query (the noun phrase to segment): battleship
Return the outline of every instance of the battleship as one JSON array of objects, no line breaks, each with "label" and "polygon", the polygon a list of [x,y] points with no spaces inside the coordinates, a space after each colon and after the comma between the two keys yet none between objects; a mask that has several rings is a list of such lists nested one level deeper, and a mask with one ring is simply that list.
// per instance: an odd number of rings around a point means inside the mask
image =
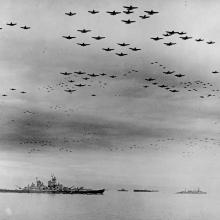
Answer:
[{"label": "battleship", "polygon": [[202,191],[198,188],[197,190],[186,190],[186,189],[183,191],[178,192],[175,194],[207,194],[207,192]]},{"label": "battleship", "polygon": [[36,179],[36,183],[37,184],[33,183],[22,188],[23,187],[19,187],[16,189],[0,189],[0,193],[36,193],[55,194],[99,194],[103,194],[105,190],[106,189],[87,189],[83,187],[73,187],[75,186],[68,187],[64,186],[58,182],[57,183],[57,179],[53,174],[51,177],[51,180],[49,180],[47,185],[45,185],[42,181],[37,178]]},{"label": "battleship", "polygon": [[154,190],[140,189],[134,189],[133,192],[160,192],[158,190]]}]

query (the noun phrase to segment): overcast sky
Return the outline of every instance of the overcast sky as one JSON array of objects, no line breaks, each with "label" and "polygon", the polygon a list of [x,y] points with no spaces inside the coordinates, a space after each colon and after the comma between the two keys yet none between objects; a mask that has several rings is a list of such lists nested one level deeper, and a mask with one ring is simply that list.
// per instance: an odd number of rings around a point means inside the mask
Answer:
[{"label": "overcast sky", "polygon": [[[75,173],[79,184],[110,185],[119,185],[126,182],[132,185],[141,185],[140,181],[147,185],[159,186],[182,185],[197,186],[203,183],[206,188],[220,181],[216,171],[220,165],[218,161],[219,112],[220,108],[220,74],[212,74],[213,70],[220,71],[219,58],[219,45],[220,32],[219,17],[220,3],[216,0],[207,1],[203,0],[151,0],[139,0],[135,1],[123,0],[80,0],[70,1],[46,0],[42,1],[28,0],[0,0],[0,80],[1,84],[0,91],[0,98],[1,112],[0,129],[2,158],[0,174],[4,176],[2,185],[17,181],[23,185],[36,175],[46,177],[53,171],[69,182],[76,180],[67,176]],[[138,7],[131,16],[123,13],[116,16],[108,15],[106,11],[123,11],[125,5],[133,5]],[[192,39],[182,40],[178,34],[167,37],[162,36],[169,30],[186,32]],[[146,81],[150,77],[154,78],[159,85],[163,84],[179,91],[175,93]],[[143,11],[154,9],[160,13],[141,20],[140,15],[148,14]],[[202,175],[210,169],[209,176],[215,179],[214,183],[205,182]],[[92,31],[82,35],[77,29],[89,29]],[[98,14],[93,15],[87,12],[92,9],[99,10]],[[133,24],[125,24],[121,20],[136,20]],[[115,51],[107,52],[101,48],[114,47]],[[99,35],[107,38],[98,41],[92,38]],[[87,75],[77,75],[73,71],[85,71]],[[105,73],[105,76],[89,77],[92,73],[98,74]],[[75,16],[64,15],[68,11],[77,12]],[[81,47],[76,43],[90,43],[88,47]],[[117,43],[130,43],[128,47],[120,47]],[[169,70],[176,72],[168,76],[162,72]],[[64,76],[59,72],[73,72],[71,76]],[[169,47],[163,44],[174,41],[176,45]],[[68,40],[61,37],[69,35],[77,38]],[[138,47],[141,51],[133,52],[129,47]],[[165,38],[158,41],[150,39],[157,36]],[[123,57],[116,56],[119,52],[128,53]],[[8,22],[16,22],[16,26],[7,26]],[[32,27],[28,30],[20,29],[24,25]],[[72,93],[65,92],[69,89],[77,89]],[[195,42],[197,38],[205,39],[201,42]],[[27,177],[24,181],[20,178],[21,174]],[[80,83],[85,84],[85,87],[76,87]],[[180,79],[175,74],[184,74]],[[86,76],[90,78],[86,81],[82,78]],[[213,40],[215,44],[206,44]],[[109,78],[114,74],[117,78]],[[158,163],[164,164],[163,168]]]}]

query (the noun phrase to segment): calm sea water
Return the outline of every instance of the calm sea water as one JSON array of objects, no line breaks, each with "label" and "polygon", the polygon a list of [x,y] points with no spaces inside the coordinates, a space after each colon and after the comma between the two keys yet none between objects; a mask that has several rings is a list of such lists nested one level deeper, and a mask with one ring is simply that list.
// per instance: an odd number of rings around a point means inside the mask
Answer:
[{"label": "calm sea water", "polygon": [[209,219],[214,220],[220,219],[220,195],[178,195],[170,193],[141,193],[125,192],[109,191],[100,196],[90,195],[56,195],[34,194],[0,194],[0,219],[5,220],[76,220],[137,220],[205,220]]}]

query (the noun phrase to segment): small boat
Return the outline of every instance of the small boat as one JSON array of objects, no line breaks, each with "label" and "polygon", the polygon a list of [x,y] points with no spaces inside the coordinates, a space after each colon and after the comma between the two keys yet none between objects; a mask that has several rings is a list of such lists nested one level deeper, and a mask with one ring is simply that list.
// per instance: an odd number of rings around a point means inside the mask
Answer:
[{"label": "small boat", "polygon": [[128,192],[128,190],[123,188],[122,189],[118,189],[117,191],[124,192]]}]

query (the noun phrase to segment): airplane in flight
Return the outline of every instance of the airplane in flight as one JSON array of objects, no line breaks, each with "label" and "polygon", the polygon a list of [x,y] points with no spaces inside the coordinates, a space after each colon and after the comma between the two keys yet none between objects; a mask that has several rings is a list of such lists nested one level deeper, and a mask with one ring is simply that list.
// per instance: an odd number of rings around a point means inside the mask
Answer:
[{"label": "airplane in flight", "polygon": [[102,48],[102,50],[107,51],[109,52],[114,50],[115,49],[107,48]]},{"label": "airplane in flight", "polygon": [[127,20],[120,20],[126,24],[130,24],[135,22],[137,22],[129,19]]},{"label": "airplane in flight", "polygon": [[213,75],[214,74],[220,73],[219,72],[215,70],[216,71],[212,71]]},{"label": "airplane in flight", "polygon": [[192,39],[192,37],[185,36],[183,37],[179,37],[184,40]]},{"label": "airplane in flight", "polygon": [[17,25],[17,23],[13,23],[12,22],[5,24],[9,26],[13,26]]},{"label": "airplane in flight", "polygon": [[83,47],[89,46],[91,44],[81,43],[76,43],[79,45]]},{"label": "airplane in flight", "polygon": [[115,11],[109,11],[105,12],[107,13],[114,16],[120,14],[122,12],[118,12],[114,10]]},{"label": "airplane in flight", "polygon": [[123,47],[128,46],[131,44],[122,43],[118,43],[118,45]]},{"label": "airplane in flight", "polygon": [[128,54],[124,53],[120,52],[122,53],[116,53],[116,55],[121,56],[126,56]]},{"label": "airplane in flight", "polygon": [[98,36],[96,37],[91,37],[94,39],[99,40],[107,38],[105,37]]},{"label": "airplane in flight", "polygon": [[123,6],[123,8],[126,8],[128,10],[133,10],[138,8],[138,7],[130,5],[131,6]]},{"label": "airplane in flight", "polygon": [[70,36],[61,36],[64,38],[70,40],[75,38],[77,37],[73,37],[69,35]]},{"label": "airplane in flight", "polygon": [[176,71],[164,71],[163,73],[167,75],[174,73]]},{"label": "airplane in flight", "polygon": [[170,42],[168,43],[163,43],[168,46],[172,46],[176,44],[177,43]]},{"label": "airplane in flight", "polygon": [[92,77],[96,77],[100,75],[98,75],[93,73],[91,74],[87,74]]},{"label": "airplane in flight", "polygon": [[85,73],[87,72],[78,71],[73,72],[79,75],[87,74]]},{"label": "airplane in flight", "polygon": [[29,28],[31,27],[27,27],[26,25],[21,27],[19,27],[25,30],[31,29]]},{"label": "airplane in flight", "polygon": [[133,51],[138,51],[142,49],[140,49],[135,47],[133,48],[128,48]]},{"label": "airplane in flight", "polygon": [[77,91],[78,90],[68,89],[63,91],[70,93]]},{"label": "airplane in flight", "polygon": [[205,43],[209,44],[214,44],[216,42],[212,41],[209,41]]},{"label": "airplane in flight", "polygon": [[162,39],[164,38],[157,37],[153,37],[150,39],[157,41]]},{"label": "airplane in flight", "polygon": [[72,13],[71,11],[67,13],[64,13],[69,16],[77,15],[75,14],[77,13]]},{"label": "airplane in flight", "polygon": [[140,18],[145,19],[150,18],[150,16],[142,15],[144,16],[139,16]]},{"label": "airplane in flight", "polygon": [[135,12],[134,11],[128,10],[127,11],[123,11],[123,13],[127,14],[131,14]]},{"label": "airplane in flight", "polygon": [[186,76],[182,74],[176,74],[175,76],[180,78],[181,77]]},{"label": "airplane in flight", "polygon": [[96,14],[100,12],[93,9],[92,11],[87,11],[92,14]]},{"label": "airplane in flight", "polygon": [[85,33],[91,32],[91,30],[85,29],[80,29],[82,30],[77,30],[78,32]]},{"label": "airplane in flight", "polygon": [[205,40],[200,38],[199,39],[195,39],[195,41],[200,42]]},{"label": "airplane in flight", "polygon": [[60,72],[60,74],[67,76],[67,75],[71,75],[73,73],[69,72]]},{"label": "airplane in flight", "polygon": [[143,11],[145,12],[149,14],[149,15],[153,15],[159,13],[159,12],[151,10],[149,11]]}]

